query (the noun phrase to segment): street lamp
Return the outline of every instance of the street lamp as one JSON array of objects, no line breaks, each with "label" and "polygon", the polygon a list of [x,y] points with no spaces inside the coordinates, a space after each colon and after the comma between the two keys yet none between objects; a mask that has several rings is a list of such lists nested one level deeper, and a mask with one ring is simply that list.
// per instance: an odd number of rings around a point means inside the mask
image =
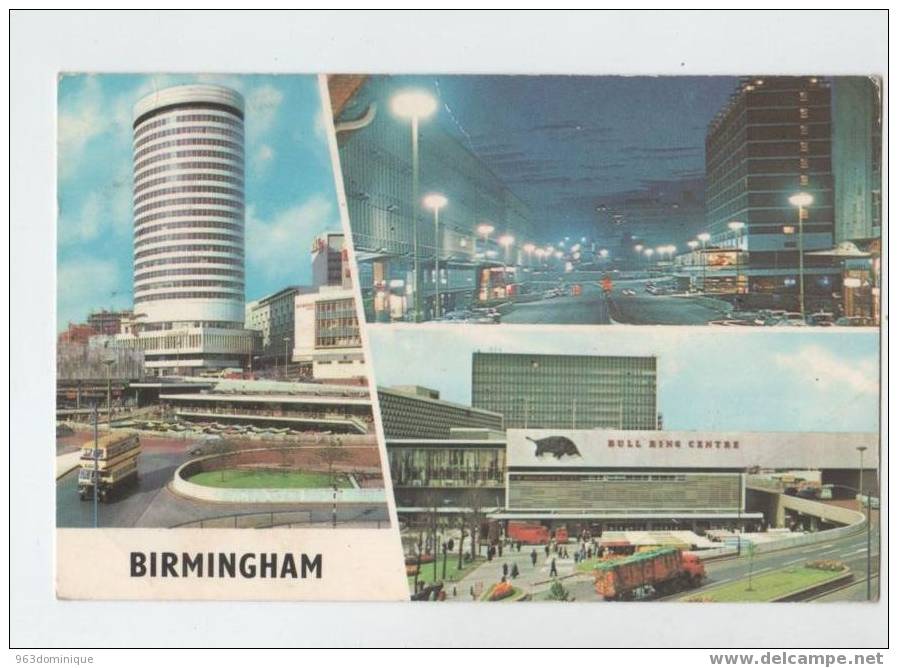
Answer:
[{"label": "street lamp", "polygon": [[439,210],[448,203],[447,198],[441,194],[437,193],[432,193],[425,196],[423,202],[426,207],[432,209],[434,213],[434,241],[435,265],[434,269],[435,283],[434,312],[434,319],[440,316],[440,285],[439,262],[440,247],[439,224]]},{"label": "street lamp", "polygon": [[391,108],[394,114],[400,117],[411,121],[412,163],[412,200],[413,254],[413,267],[415,320],[420,321],[419,257],[418,248],[418,235],[417,226],[419,167],[418,142],[419,136],[418,127],[420,119],[426,118],[433,114],[437,106],[436,100],[425,91],[410,90],[397,93],[391,100]]},{"label": "street lamp", "polygon": [[805,192],[800,192],[789,197],[789,202],[794,206],[798,207],[798,224],[799,228],[798,239],[799,271],[799,280],[800,310],[803,320],[805,316],[805,296],[804,263],[803,254],[804,250],[803,239],[803,222],[806,214],[805,209],[813,203],[813,196]]},{"label": "street lamp", "polygon": [[503,262],[503,281],[505,292],[505,297],[508,298],[508,289],[507,266],[509,255],[509,249],[516,239],[511,235],[506,233],[498,239],[499,243],[504,247]]},{"label": "street lamp", "polygon": [[[872,600],[871,561],[871,546],[870,495],[868,490],[866,502],[867,545],[867,601]],[[859,500],[859,504],[864,503],[863,484],[863,457],[867,446],[857,446],[860,458],[859,469],[859,482],[858,486]]]},{"label": "street lamp", "polygon": [[483,237],[484,243],[484,254],[485,256],[488,249],[488,243],[489,237],[495,229],[493,225],[488,223],[481,223],[476,229],[477,233]]},{"label": "street lamp", "polygon": [[290,338],[286,336],[283,339],[285,350],[284,376],[285,381],[287,379],[288,365],[289,363],[288,350]]},{"label": "street lamp", "polygon": [[734,233],[736,240],[734,244],[736,252],[736,283],[735,290],[737,294],[740,293],[741,277],[741,259],[742,251],[741,247],[742,237],[742,232],[745,227],[745,223],[740,221],[733,221],[728,223],[728,228]]},{"label": "street lamp", "polygon": [[522,248],[527,255],[528,262],[528,266],[532,266],[532,255],[536,249],[535,244],[529,242],[524,244]]},{"label": "street lamp", "polygon": [[599,254],[601,258],[607,258],[610,252],[606,249],[600,249]]},{"label": "street lamp", "polygon": [[704,232],[697,235],[697,240],[701,243],[702,255],[701,259],[702,271],[702,291],[706,292],[706,276],[707,260],[705,250],[706,244],[710,239],[710,234],[705,232]]}]

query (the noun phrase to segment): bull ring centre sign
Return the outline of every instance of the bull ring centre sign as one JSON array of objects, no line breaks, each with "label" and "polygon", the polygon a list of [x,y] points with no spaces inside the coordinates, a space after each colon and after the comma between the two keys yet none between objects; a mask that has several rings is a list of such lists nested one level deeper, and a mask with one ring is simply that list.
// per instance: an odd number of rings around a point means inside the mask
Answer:
[{"label": "bull ring centre sign", "polygon": [[686,440],[657,438],[659,439],[631,439],[609,438],[606,445],[610,448],[635,448],[664,449],[677,448],[731,450],[740,450],[740,441],[727,439],[692,439]]}]

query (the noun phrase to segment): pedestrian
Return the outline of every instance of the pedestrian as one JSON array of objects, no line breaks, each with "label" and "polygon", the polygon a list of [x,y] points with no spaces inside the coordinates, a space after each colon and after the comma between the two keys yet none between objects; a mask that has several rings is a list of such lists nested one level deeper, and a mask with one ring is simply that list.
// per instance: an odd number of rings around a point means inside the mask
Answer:
[{"label": "pedestrian", "polygon": [[509,568],[507,563],[503,563],[502,568],[503,577],[506,577],[509,573]]},{"label": "pedestrian", "polygon": [[511,571],[511,575],[512,579],[516,579],[520,573],[519,570],[517,563],[515,562],[512,566]]},{"label": "pedestrian", "polygon": [[547,558],[548,558],[550,551],[550,547],[548,543],[545,546],[545,553]]},{"label": "pedestrian", "polygon": [[531,558],[532,566],[535,567],[537,563],[538,556],[536,551],[534,547],[531,552]]},{"label": "pedestrian", "polygon": [[575,565],[579,563],[580,559],[580,553],[575,551],[574,558]]},{"label": "pedestrian", "polygon": [[552,558],[550,568],[550,577],[557,577],[558,573],[555,558]]}]

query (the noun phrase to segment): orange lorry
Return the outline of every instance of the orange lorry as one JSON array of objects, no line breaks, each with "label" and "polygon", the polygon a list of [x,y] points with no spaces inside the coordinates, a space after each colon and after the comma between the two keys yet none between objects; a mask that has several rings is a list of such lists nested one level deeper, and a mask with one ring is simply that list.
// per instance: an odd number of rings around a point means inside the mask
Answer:
[{"label": "orange lorry", "polygon": [[548,543],[550,538],[548,529],[540,524],[516,521],[509,521],[507,528],[507,535],[511,540],[518,541],[524,544],[544,544]]},{"label": "orange lorry", "polygon": [[646,552],[642,552],[620,559],[611,560],[597,565],[594,572],[596,592],[606,600],[628,600],[655,595],[663,596],[699,586],[705,577],[705,570],[701,561],[695,554],[687,553],[675,548],[664,548]]}]

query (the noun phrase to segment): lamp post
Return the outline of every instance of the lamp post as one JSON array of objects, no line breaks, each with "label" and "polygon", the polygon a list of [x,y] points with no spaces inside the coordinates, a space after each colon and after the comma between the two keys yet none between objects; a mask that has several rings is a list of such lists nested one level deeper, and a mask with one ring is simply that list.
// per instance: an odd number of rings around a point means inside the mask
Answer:
[{"label": "lamp post", "polygon": [[789,198],[789,202],[794,206],[798,207],[798,245],[799,267],[799,279],[800,311],[803,320],[806,314],[805,301],[804,258],[803,227],[803,223],[805,216],[805,209],[813,203],[813,196],[805,192],[799,192]]},{"label": "lamp post", "polygon": [[288,351],[290,338],[286,336],[283,338],[285,353],[284,374],[284,378],[286,381],[287,377],[289,358]]},{"label": "lamp post", "polygon": [[412,199],[413,255],[414,311],[415,322],[419,322],[421,318],[420,303],[418,236],[418,198],[419,176],[419,154],[418,145],[419,135],[418,128],[420,120],[428,117],[436,110],[437,104],[435,99],[426,92],[411,90],[396,94],[391,101],[391,106],[393,113],[402,118],[410,120],[411,130],[412,156]]},{"label": "lamp post", "polygon": [[505,289],[505,297],[508,298],[508,292],[507,265],[509,257],[509,249],[515,240],[513,236],[506,233],[498,239],[499,243],[504,247],[503,260],[503,282]]},{"label": "lamp post", "polygon": [[434,309],[434,319],[438,318],[440,314],[440,281],[439,258],[440,250],[439,219],[439,210],[448,203],[447,198],[441,194],[437,193],[432,193],[425,196],[423,202],[426,207],[433,210],[434,216],[434,276],[435,286]]},{"label": "lamp post", "polygon": [[528,266],[532,266],[532,256],[536,248],[535,244],[529,242],[524,244],[522,248],[527,256],[527,262]]},{"label": "lamp post", "polygon": [[728,228],[734,233],[736,240],[734,245],[736,252],[736,280],[735,291],[738,295],[740,291],[741,277],[741,249],[742,231],[745,227],[745,223],[740,221],[733,221],[728,223]]},{"label": "lamp post", "polygon": [[107,384],[107,422],[110,432],[111,430],[111,366],[115,363],[115,359],[107,356],[102,362],[105,367]]},{"label": "lamp post", "polygon": [[706,244],[710,239],[710,233],[703,232],[696,236],[701,245],[702,282],[702,291],[706,292],[706,276],[707,260],[705,250]]},{"label": "lamp post", "polygon": [[[871,559],[871,543],[870,500],[868,491],[866,502],[867,556],[867,601],[872,600]],[[859,482],[858,486],[859,500],[860,505],[864,503],[863,474],[863,457],[867,446],[858,446],[856,449],[858,450],[860,459],[859,466]]]},{"label": "lamp post", "polygon": [[93,434],[94,438],[93,457],[94,466],[93,471],[93,486],[94,490],[93,499],[93,522],[94,528],[98,528],[98,506],[99,484],[99,460],[98,437],[98,409],[97,402],[94,400],[93,409]]}]

